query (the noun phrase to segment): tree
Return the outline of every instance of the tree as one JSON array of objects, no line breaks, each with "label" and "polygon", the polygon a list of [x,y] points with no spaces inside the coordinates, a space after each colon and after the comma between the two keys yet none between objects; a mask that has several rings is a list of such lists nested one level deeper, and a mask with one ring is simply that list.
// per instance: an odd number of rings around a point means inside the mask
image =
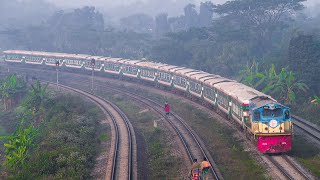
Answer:
[{"label": "tree", "polygon": [[121,24],[122,28],[123,28],[135,31],[135,32],[146,33],[151,33],[153,30],[153,23],[154,25],[153,18],[150,16],[145,14],[139,13],[141,14],[136,14],[123,18],[120,19]]},{"label": "tree", "polygon": [[5,153],[5,160],[3,164],[3,166],[7,167],[10,170],[14,172],[22,168],[28,166],[25,163],[29,157],[28,149],[29,151],[29,149],[32,145],[37,133],[37,129],[30,125],[29,127],[25,128],[23,126],[23,120],[22,120],[20,125],[16,128],[15,132],[9,135],[4,137],[0,137],[2,139],[6,139],[4,146],[6,148]]},{"label": "tree", "polygon": [[301,3],[306,0],[279,0],[275,1],[257,0],[238,0],[236,1],[228,1],[221,5],[217,5],[213,8],[215,12],[221,15],[220,21],[224,22],[224,24],[233,24],[234,28],[233,29],[237,31],[241,31],[245,30],[247,34],[244,35],[250,37],[253,44],[251,45],[256,46],[257,52],[261,54],[265,51],[271,47],[272,40],[278,40],[273,38],[275,32],[286,28],[286,23],[291,19],[291,15],[297,11],[303,9],[304,7]]},{"label": "tree", "polygon": [[34,119],[34,124],[38,125],[37,124],[42,121],[44,114],[44,107],[45,103],[48,98],[46,90],[47,90],[48,84],[48,83],[43,86],[39,81],[36,81],[36,83],[31,85],[31,90],[27,99],[25,102],[24,106],[26,107],[26,111],[30,109],[32,114],[32,118],[35,118],[37,114],[39,114],[39,118],[38,119]]},{"label": "tree", "polygon": [[54,37],[51,43],[56,47],[56,51],[63,52],[67,51],[74,53],[81,53],[96,54],[98,49],[101,48],[100,38],[102,33],[104,30],[104,21],[103,16],[100,12],[96,11],[94,7],[89,7],[87,6],[80,9],[76,9],[72,12],[68,12],[60,11],[56,12],[48,21],[48,26],[47,30],[50,35]]},{"label": "tree", "polygon": [[24,92],[25,92],[25,88],[26,84],[25,83],[22,79],[17,77],[15,74],[13,75],[8,76],[0,82],[0,91],[4,104],[5,111],[11,108],[12,104],[12,99],[15,99],[17,95],[19,95]]},{"label": "tree", "polygon": [[254,88],[259,89],[258,86],[264,82],[266,78],[267,77],[263,74],[259,72],[259,63],[255,61],[250,65],[247,62],[247,64],[244,68],[244,69],[240,71],[240,82],[241,82],[249,86]]},{"label": "tree", "polygon": [[293,37],[290,41],[288,52],[288,58],[287,62],[290,64],[290,68],[296,73],[298,77],[307,83],[313,93],[316,93],[320,91],[320,78],[319,74],[320,64],[320,42],[316,40],[315,35],[303,35],[301,34],[296,37]]},{"label": "tree", "polygon": [[155,19],[155,31],[157,35],[161,35],[165,33],[169,32],[169,28],[168,19],[168,15],[164,13],[160,13],[162,14],[157,15]]},{"label": "tree", "polygon": [[301,91],[306,92],[308,88],[306,84],[301,81],[297,81],[293,72],[291,71],[287,72],[285,68],[282,68],[279,74],[276,73],[275,66],[272,64],[269,71],[265,71],[261,73],[257,62],[253,62],[251,66],[247,65],[242,71],[240,71],[241,78],[240,82],[241,82],[247,85],[265,93],[269,93],[281,101],[288,105],[294,103],[296,100],[296,93]]},{"label": "tree", "polygon": [[259,69],[259,63],[255,61],[254,60],[252,64],[250,67],[248,63],[245,68],[244,66],[244,69],[240,71],[240,82],[241,82],[260,91],[265,92],[271,91],[269,90],[274,87],[271,86],[276,82],[278,77],[276,72],[274,64],[272,64],[269,70],[270,71],[262,71],[260,67]]},{"label": "tree", "polygon": [[184,11],[185,17],[185,21],[186,29],[188,29],[192,27],[199,27],[199,20],[197,11],[195,9],[195,5],[193,4],[187,4],[189,5],[185,6]]},{"label": "tree", "polygon": [[282,68],[282,69],[278,76],[277,75],[277,80],[274,84],[270,85],[270,87],[267,92],[270,91],[284,103],[289,105],[295,102],[296,98],[296,93],[300,91],[306,92],[308,88],[308,86],[304,83],[301,81],[297,81],[293,72],[292,71],[288,72],[284,69],[286,68]]},{"label": "tree", "polygon": [[206,27],[210,26],[212,22],[213,8],[214,6],[212,2],[208,1],[206,2],[201,2],[200,4],[199,21],[200,27]]}]

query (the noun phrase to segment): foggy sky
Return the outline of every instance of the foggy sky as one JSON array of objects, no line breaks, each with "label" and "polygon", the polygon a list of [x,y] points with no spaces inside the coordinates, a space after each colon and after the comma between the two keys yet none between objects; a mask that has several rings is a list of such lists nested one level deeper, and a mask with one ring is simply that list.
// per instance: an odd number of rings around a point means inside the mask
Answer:
[{"label": "foggy sky", "polygon": [[[108,14],[111,16],[118,16],[122,17],[137,13],[145,13],[154,16],[160,13],[164,12],[169,14],[169,16],[177,16],[183,14],[183,9],[188,3],[199,5],[203,0],[115,0],[67,0],[69,1],[63,0],[45,0],[56,5],[61,8],[72,8],[85,6],[87,5],[94,6],[98,9],[104,11],[104,14]],[[218,4],[226,2],[226,0],[214,0],[212,1],[214,4]]]},{"label": "foggy sky", "polygon": [[[165,12],[170,16],[177,16],[183,14],[183,8],[185,5],[190,3],[198,5],[201,3],[199,2],[209,1],[207,0],[45,0],[54,4],[58,7],[63,8],[75,8],[85,6],[94,6],[105,14],[110,16],[117,17],[122,17],[137,13],[145,13],[154,16],[157,14]],[[320,0],[308,0],[304,3],[307,7],[307,12],[312,14],[317,13],[320,6]],[[220,4],[225,2],[228,0],[210,0],[215,4]]]}]

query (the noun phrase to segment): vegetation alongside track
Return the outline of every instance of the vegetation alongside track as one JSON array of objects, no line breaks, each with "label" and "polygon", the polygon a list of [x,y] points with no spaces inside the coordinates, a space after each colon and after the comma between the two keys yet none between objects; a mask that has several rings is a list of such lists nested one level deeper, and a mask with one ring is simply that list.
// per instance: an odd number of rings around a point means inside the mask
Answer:
[{"label": "vegetation alongside track", "polygon": [[[143,138],[144,144],[146,145],[146,149],[145,156],[146,164],[141,165],[145,167],[139,167],[140,175],[144,176],[148,179],[178,179],[182,176],[179,172],[181,165],[181,159],[173,153],[172,144],[167,134],[163,129],[159,128],[154,128],[153,125],[154,120],[157,120],[157,116],[150,112],[138,106],[131,101],[121,96],[116,95],[112,96],[106,91],[102,96],[113,102],[124,111],[131,121],[135,129],[136,134],[140,134]],[[140,142],[138,146],[143,145]]]},{"label": "vegetation alongside track", "polygon": [[[241,140],[237,138],[234,131],[225,125],[220,123],[212,118],[206,113],[178,99],[170,99],[171,106],[177,114],[179,114],[183,119],[187,120],[189,125],[195,130],[200,137],[207,145],[208,150],[209,150],[218,166],[225,179],[268,179],[267,175],[264,169],[250,156],[250,152],[244,149],[241,144]],[[156,97],[157,100],[164,103],[164,99],[163,96],[147,93],[149,97]],[[142,93],[146,95],[146,92]]]},{"label": "vegetation alongside track", "polygon": [[221,124],[216,120],[212,118],[206,113],[198,109],[179,100],[175,99],[172,101],[172,106],[175,107],[175,112],[188,121],[188,122],[208,146],[209,150],[215,159],[218,166],[226,179],[266,179],[267,175],[265,171],[250,155],[249,150],[245,150],[242,144],[241,145],[242,140],[237,136],[233,130],[223,124]]},{"label": "vegetation alongside track", "polygon": [[296,134],[293,139],[293,142],[292,151],[288,154],[294,157],[301,163],[311,171],[319,178],[320,178],[320,149],[314,145],[310,143],[305,140],[302,135],[298,135]]},{"label": "vegetation alongside track", "polygon": [[[203,132],[198,134],[207,144],[212,145],[211,152],[217,160],[218,166],[223,168],[220,169],[226,179],[230,178],[230,179],[242,177],[245,178],[256,177],[260,176],[261,179],[267,178],[265,171],[257,164],[255,160],[251,158],[248,151],[242,148],[241,141],[234,135],[234,131],[224,125],[209,117],[208,114],[194,107],[179,99],[173,99],[169,101],[174,111],[186,120],[188,120],[197,132]],[[314,174],[318,177],[320,177],[320,149],[312,144],[300,135],[295,135],[293,139],[293,144],[292,151],[288,154],[294,157]],[[149,91],[135,89],[136,92],[160,102],[164,103],[167,98],[158,94],[152,93]],[[213,140],[219,140],[214,142]]]},{"label": "vegetation alongside track", "polygon": [[[63,179],[67,178],[76,179],[86,179],[92,177],[91,173],[95,163],[95,158],[98,153],[99,139],[104,134],[100,131],[105,127],[98,123],[102,118],[102,114],[96,106],[88,102],[83,100],[77,96],[71,95],[52,94],[51,98],[44,98],[46,94],[44,87],[37,84],[30,92],[23,103],[13,112],[0,114],[0,125],[8,123],[8,119],[14,119],[9,126],[4,126],[7,132],[15,131],[7,136],[4,139],[6,150],[5,169],[2,173],[2,178],[23,179]],[[15,112],[18,112],[20,123],[16,121]],[[15,130],[11,128],[17,124],[19,124]],[[39,90],[35,95],[35,89]],[[40,100],[40,94],[42,99]]]}]

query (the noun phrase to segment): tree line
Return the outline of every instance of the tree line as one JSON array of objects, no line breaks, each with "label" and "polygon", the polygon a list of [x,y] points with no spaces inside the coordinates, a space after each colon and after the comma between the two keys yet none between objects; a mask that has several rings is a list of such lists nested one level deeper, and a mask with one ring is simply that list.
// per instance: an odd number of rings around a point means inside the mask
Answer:
[{"label": "tree line", "polygon": [[[316,30],[313,21],[307,21],[307,15],[303,13],[305,0],[282,0],[276,1],[254,0],[237,0],[214,6],[211,2],[201,3],[199,14],[191,3],[184,8],[184,15],[177,17],[169,17],[165,14],[160,14],[153,19],[141,13],[121,19],[124,28],[106,27],[104,16],[93,7],[80,8],[70,12],[59,11],[39,25],[34,25],[21,29],[11,29],[6,32],[6,37],[9,41],[7,48],[74,53],[79,53],[136,59],[144,58],[154,61],[189,67],[240,80],[247,68],[255,63],[259,65],[258,71],[253,74],[259,76],[254,78],[264,82],[258,86],[250,83],[259,83],[257,82],[243,82],[262,91],[265,87],[261,88],[262,84],[274,90],[265,91],[276,97],[281,101],[290,104],[306,102],[310,102],[314,96],[319,96],[320,88],[320,80],[318,74],[320,67],[320,37]],[[266,74],[272,63],[278,80],[272,79],[266,84],[270,74]],[[279,96],[280,81],[289,83],[286,90],[281,90],[281,96]],[[299,87],[291,86],[294,81]],[[148,29],[153,28],[154,33],[150,33]],[[150,22],[154,20],[155,26]],[[292,88],[297,90],[291,92]],[[305,83],[302,87],[300,83]]]}]

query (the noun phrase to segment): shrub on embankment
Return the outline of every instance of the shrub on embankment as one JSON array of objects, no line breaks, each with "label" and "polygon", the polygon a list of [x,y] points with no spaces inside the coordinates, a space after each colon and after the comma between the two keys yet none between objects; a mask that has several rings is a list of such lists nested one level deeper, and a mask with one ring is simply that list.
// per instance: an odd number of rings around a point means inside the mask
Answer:
[{"label": "shrub on embankment", "polygon": [[[95,163],[95,157],[98,152],[99,138],[99,121],[100,111],[91,103],[86,102],[77,96],[63,95],[58,95],[47,99],[43,104],[43,110],[44,114],[33,114],[31,110],[23,110],[31,113],[24,113],[25,117],[21,117],[21,121],[14,133],[9,135],[5,141],[6,151],[5,170],[2,174],[2,178],[17,179],[88,179]],[[22,139],[25,139],[25,143],[20,143]],[[16,153],[20,152],[20,156]]]}]

